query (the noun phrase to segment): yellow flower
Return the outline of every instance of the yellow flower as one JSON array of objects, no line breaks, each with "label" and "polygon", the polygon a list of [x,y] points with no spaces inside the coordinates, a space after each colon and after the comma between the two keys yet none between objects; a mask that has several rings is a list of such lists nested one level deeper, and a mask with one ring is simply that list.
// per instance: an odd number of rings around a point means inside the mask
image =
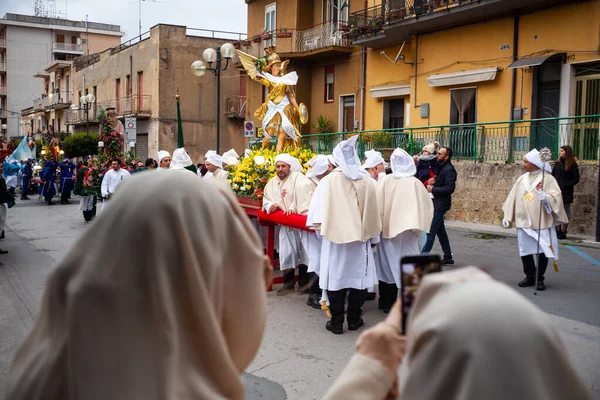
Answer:
[{"label": "yellow flower", "polygon": [[249,190],[253,187],[251,185],[246,185],[246,190]]}]

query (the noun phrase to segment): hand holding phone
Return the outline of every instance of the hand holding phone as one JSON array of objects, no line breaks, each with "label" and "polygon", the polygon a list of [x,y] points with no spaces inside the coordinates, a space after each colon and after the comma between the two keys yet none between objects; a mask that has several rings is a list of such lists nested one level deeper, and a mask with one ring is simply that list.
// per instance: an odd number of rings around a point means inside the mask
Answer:
[{"label": "hand holding phone", "polygon": [[421,255],[419,256],[409,256],[401,258],[400,269],[400,280],[401,284],[400,293],[402,321],[401,324],[401,331],[404,336],[406,333],[406,321],[421,282],[425,275],[436,272],[441,272],[441,260],[439,255]]}]

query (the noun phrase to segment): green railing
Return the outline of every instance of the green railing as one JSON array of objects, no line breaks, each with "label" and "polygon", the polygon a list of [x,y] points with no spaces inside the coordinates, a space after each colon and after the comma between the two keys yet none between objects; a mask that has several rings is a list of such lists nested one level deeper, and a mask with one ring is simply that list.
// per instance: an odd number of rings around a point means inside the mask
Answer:
[{"label": "green railing", "polygon": [[552,152],[554,158],[558,157],[559,147],[566,144],[571,145],[578,160],[583,161],[597,160],[599,151],[600,115],[493,122],[483,122],[471,124],[448,125],[407,128],[306,135],[302,136],[302,144],[321,154],[329,154],[338,143],[350,136],[359,134],[358,149],[360,157],[364,158],[365,151],[375,149],[383,153],[387,160],[395,148],[402,148],[412,155],[418,154],[426,144],[436,141],[445,146],[452,148],[455,159],[483,162],[510,162],[521,159],[530,149],[548,147]]}]

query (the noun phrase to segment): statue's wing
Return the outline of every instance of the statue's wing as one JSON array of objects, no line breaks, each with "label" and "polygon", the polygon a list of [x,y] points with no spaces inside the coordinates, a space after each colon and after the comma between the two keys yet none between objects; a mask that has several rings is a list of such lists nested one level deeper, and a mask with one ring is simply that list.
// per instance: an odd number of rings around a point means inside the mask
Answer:
[{"label": "statue's wing", "polygon": [[281,68],[282,72],[281,74],[282,76],[286,74],[287,74],[287,67],[290,61],[289,59],[284,61],[281,64]]},{"label": "statue's wing", "polygon": [[256,73],[256,68],[255,63],[257,59],[257,58],[249,54],[243,52],[239,50],[236,50],[240,60],[244,68],[247,72],[250,77],[254,80],[257,80]]}]

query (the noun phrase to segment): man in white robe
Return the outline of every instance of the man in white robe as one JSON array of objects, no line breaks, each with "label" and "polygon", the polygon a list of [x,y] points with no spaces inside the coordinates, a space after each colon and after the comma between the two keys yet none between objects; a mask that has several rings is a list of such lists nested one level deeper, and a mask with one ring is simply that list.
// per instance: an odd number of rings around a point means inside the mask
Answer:
[{"label": "man in white robe", "polygon": [[169,152],[164,150],[160,150],[158,153],[157,161],[159,166],[157,170],[159,171],[162,170],[166,170],[170,168],[171,161],[171,157]]},{"label": "man in white robe", "polygon": [[121,163],[119,159],[115,159],[111,161],[111,168],[104,174],[101,185],[101,193],[103,198],[103,202],[102,209],[103,210],[107,207],[110,199],[122,181],[130,176],[130,173],[126,170],[121,168]]},{"label": "man in white robe", "polygon": [[184,148],[178,148],[173,152],[173,156],[170,164],[169,169],[172,170],[188,171],[194,174],[194,172],[188,168],[193,165],[193,163],[189,155]]},{"label": "man in white robe", "polygon": [[215,150],[209,150],[205,155],[205,166],[208,172],[204,175],[203,179],[216,179],[227,180],[229,175],[228,172],[223,169],[223,161],[222,157],[217,154]]},{"label": "man in white robe", "polygon": [[393,153],[390,159],[392,174],[382,177],[376,186],[378,205],[382,223],[382,230],[381,241],[377,247],[375,263],[379,282],[379,307],[384,313],[388,313],[398,297],[398,290],[401,286],[400,275],[400,261],[403,256],[416,256],[420,255],[419,237],[421,231],[428,231],[432,223],[434,209],[428,192],[424,185],[415,177],[416,167],[412,158],[406,151],[398,148]]},{"label": "man in white robe", "polygon": [[[308,257],[308,272],[310,275],[310,284],[307,305],[317,309],[321,309],[321,305],[320,300],[322,291],[319,286],[320,260],[322,243],[319,233],[315,231],[301,231],[301,237],[302,245],[305,250]],[[305,184],[298,189],[298,196],[302,196],[301,204],[310,204],[314,191],[317,187],[321,179],[328,175],[334,168],[327,155],[317,155],[307,163],[310,168],[306,174],[307,179]],[[298,211],[302,215],[307,215],[309,209]]]},{"label": "man in white robe", "polygon": [[[299,195],[299,190],[305,190],[307,183],[307,179],[302,173],[302,167],[299,161],[288,154],[278,154],[275,159],[276,176],[269,180],[265,186],[263,200],[263,210],[267,213],[271,213],[281,209],[285,214],[294,214],[307,213],[310,198],[305,195]],[[308,293],[309,279],[306,253],[302,245],[300,230],[281,225],[279,229],[279,257],[280,269],[284,274],[284,286],[277,291],[277,295],[282,296],[293,292],[295,287],[295,268],[299,266],[299,283],[298,294]]]},{"label": "man in white robe", "polygon": [[[503,206],[504,218],[502,223],[505,228],[509,228],[512,222],[516,226],[518,235],[519,251],[522,260],[524,272],[526,276],[517,286],[523,287],[534,286],[536,281],[536,268],[534,256],[539,254],[539,265],[537,271],[537,290],[545,290],[544,276],[549,258],[558,261],[558,242],[554,225],[558,223],[569,223],[565,212],[560,187],[551,173],[550,165],[546,162],[542,162],[539,151],[534,149],[525,155],[523,167],[526,172],[518,178]],[[538,234],[540,239],[538,244]]]},{"label": "man in white robe", "polygon": [[221,156],[224,166],[235,166],[239,164],[239,156],[236,151],[233,148],[222,154],[224,155]]},{"label": "man in white robe", "polygon": [[365,170],[361,166],[355,147],[358,136],[354,136],[337,145],[333,152],[333,157],[338,167],[320,181],[311,201],[306,226],[319,228],[323,243],[321,253],[320,274],[320,287],[326,290],[323,300],[329,303],[332,319],[326,323],[326,329],[335,334],[342,334],[346,293],[349,292],[347,314],[348,330],[357,330],[364,324],[361,314],[368,287],[373,287],[376,281],[374,259],[372,249],[379,240],[381,229],[381,222],[378,209],[375,186]]}]

